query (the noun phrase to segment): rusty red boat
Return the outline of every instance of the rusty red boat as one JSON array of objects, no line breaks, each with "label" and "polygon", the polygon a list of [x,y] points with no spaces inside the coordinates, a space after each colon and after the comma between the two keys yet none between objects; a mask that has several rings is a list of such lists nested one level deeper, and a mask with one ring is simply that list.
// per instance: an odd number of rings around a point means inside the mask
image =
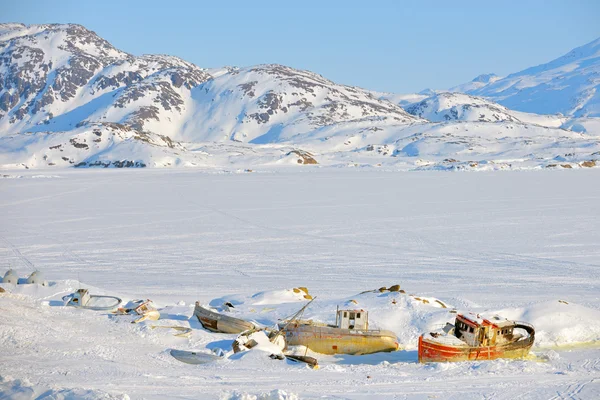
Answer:
[{"label": "rusty red boat", "polygon": [[485,319],[477,314],[457,314],[454,325],[449,323],[440,331],[427,333],[420,336],[418,346],[418,357],[420,363],[489,360],[500,358],[523,358],[527,356],[534,342],[535,330],[533,326],[525,322],[513,321],[497,316]]}]

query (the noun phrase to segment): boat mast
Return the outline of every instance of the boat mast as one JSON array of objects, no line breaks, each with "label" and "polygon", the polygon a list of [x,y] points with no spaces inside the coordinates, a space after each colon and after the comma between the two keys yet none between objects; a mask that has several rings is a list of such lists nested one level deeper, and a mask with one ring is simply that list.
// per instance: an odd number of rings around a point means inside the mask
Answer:
[{"label": "boat mast", "polygon": [[288,321],[282,328],[278,330],[276,335],[271,339],[272,344],[278,336],[283,333],[292,322],[301,316],[304,311],[317,297],[316,296],[312,299],[298,311],[294,314],[292,316]]}]

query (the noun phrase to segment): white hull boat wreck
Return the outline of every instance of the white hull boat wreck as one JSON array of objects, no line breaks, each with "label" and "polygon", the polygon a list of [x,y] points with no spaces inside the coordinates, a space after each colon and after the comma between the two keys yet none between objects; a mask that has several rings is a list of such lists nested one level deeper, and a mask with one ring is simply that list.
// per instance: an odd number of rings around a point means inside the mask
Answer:
[{"label": "white hull boat wreck", "polygon": [[107,311],[115,309],[120,305],[122,301],[120,298],[112,296],[90,295],[88,289],[78,289],[77,291],[69,295],[63,297],[66,306],[71,306],[86,309],[100,311]]}]

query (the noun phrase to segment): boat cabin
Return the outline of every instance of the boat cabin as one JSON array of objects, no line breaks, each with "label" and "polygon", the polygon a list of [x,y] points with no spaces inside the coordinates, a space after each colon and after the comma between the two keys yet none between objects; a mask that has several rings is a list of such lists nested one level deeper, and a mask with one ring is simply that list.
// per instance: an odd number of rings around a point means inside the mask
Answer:
[{"label": "boat cabin", "polygon": [[336,316],[336,325],[338,328],[345,329],[368,330],[368,312],[364,310],[360,309],[361,310],[338,310]]},{"label": "boat cabin", "polygon": [[77,306],[84,306],[88,303],[90,299],[90,295],[88,289],[78,289],[77,291],[73,293],[71,300],[70,298],[69,304]]},{"label": "boat cabin", "polygon": [[152,304],[151,300],[148,299],[148,300],[141,302],[138,306],[134,308],[134,312],[140,315],[142,315],[149,312],[150,311],[154,311],[155,309]]},{"label": "boat cabin", "polygon": [[454,335],[471,346],[492,346],[512,341],[514,337],[514,331],[515,323],[499,316],[495,316],[489,319],[483,318],[475,314],[458,314],[454,326]]}]

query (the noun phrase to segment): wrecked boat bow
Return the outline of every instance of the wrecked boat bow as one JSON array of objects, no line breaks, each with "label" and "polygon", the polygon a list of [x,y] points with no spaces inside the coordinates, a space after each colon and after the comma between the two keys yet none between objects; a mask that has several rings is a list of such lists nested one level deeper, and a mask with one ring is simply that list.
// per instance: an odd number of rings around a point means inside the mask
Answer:
[{"label": "wrecked boat bow", "polygon": [[195,303],[194,315],[202,325],[206,329],[213,332],[238,334],[250,330],[258,328],[254,323],[237,318],[218,313],[201,306],[199,302]]}]

